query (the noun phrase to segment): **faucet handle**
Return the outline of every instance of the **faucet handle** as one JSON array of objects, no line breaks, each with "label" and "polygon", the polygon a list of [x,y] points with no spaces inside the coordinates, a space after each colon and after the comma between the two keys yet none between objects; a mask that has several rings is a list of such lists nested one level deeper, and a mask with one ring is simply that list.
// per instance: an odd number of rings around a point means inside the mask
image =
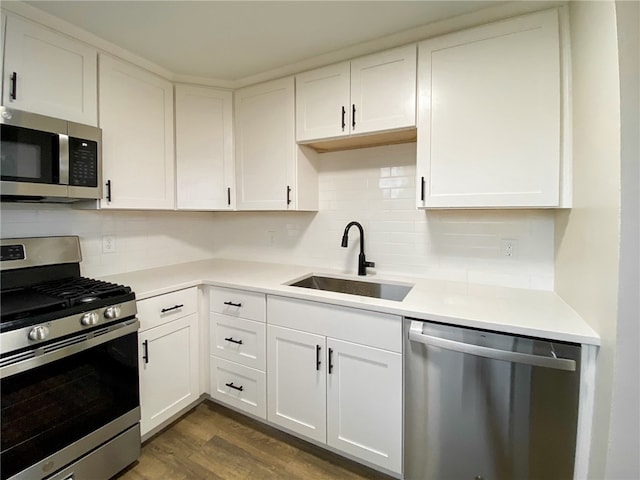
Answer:
[{"label": "faucet handle", "polygon": [[375,266],[375,262],[365,261],[365,267],[367,267],[374,268]]}]

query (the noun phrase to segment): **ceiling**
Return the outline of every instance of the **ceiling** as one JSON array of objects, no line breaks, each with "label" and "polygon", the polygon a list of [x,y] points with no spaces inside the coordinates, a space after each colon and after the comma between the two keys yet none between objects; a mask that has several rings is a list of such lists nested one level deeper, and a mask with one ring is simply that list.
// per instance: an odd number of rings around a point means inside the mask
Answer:
[{"label": "ceiling", "polygon": [[25,2],[157,64],[177,75],[212,78],[228,81],[236,81],[380,38],[447,18],[479,10],[502,2],[494,1],[404,1],[185,1],[65,1],[50,0]]}]

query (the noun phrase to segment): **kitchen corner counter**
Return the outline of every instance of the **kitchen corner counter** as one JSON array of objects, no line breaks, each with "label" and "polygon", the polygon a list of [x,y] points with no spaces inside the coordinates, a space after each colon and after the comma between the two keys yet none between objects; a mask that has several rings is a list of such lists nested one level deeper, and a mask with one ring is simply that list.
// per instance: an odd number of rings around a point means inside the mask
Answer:
[{"label": "kitchen corner counter", "polygon": [[[469,327],[591,345],[600,345],[600,337],[575,311],[554,292],[501,287],[391,275],[352,276],[330,269],[316,269],[304,266],[222,259],[211,259],[107,276],[103,280],[128,285],[135,291],[138,300],[198,285],[209,285],[250,290],[264,293],[364,309]],[[365,280],[371,280],[415,285],[403,301],[394,301],[288,286],[293,282],[312,273]]]}]

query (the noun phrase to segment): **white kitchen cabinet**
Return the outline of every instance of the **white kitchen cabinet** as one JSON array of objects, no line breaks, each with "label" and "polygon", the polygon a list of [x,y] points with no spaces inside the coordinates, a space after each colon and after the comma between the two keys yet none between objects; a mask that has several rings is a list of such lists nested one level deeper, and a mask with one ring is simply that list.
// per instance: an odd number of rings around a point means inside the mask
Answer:
[{"label": "white kitchen cabinet", "polygon": [[138,306],[141,328],[139,334],[140,396],[141,410],[141,434],[144,436],[171,419],[200,398],[199,371],[199,355],[198,316],[194,308],[197,308],[197,288],[192,288],[139,301]]},{"label": "white kitchen cabinet", "polygon": [[269,421],[322,443],[326,442],[326,338],[322,336],[296,330],[269,325],[267,336],[268,363],[269,367],[267,391]]},{"label": "white kitchen cabinet", "polygon": [[405,46],[296,75],[296,141],[304,142],[415,127],[416,121],[416,44]]},{"label": "white kitchen cabinet", "polygon": [[427,40],[419,44],[418,85],[417,206],[429,208],[545,207],[567,206],[568,199],[564,190],[569,180],[564,158],[568,115],[566,105],[566,70],[562,63],[558,10],[554,9],[507,20]]},{"label": "white kitchen cabinet", "polygon": [[6,21],[2,102],[4,106],[90,125],[97,126],[97,50],[88,45],[43,26],[14,16],[8,16]]},{"label": "white kitchen cabinet", "polygon": [[265,315],[266,303],[265,294],[235,289],[213,287],[209,290],[210,374],[210,394],[212,398],[262,419],[266,419],[266,335]]},{"label": "white kitchen cabinet", "polygon": [[235,206],[232,100],[232,93],[228,91],[183,85],[176,85],[175,90],[176,174],[177,197],[176,201],[178,210],[232,210]]},{"label": "white kitchen cabinet", "polygon": [[307,147],[299,146],[295,144],[294,99],[294,77],[290,77],[236,90],[235,95],[236,175],[236,187],[237,191],[236,204],[238,210],[318,210],[318,196],[317,173],[315,167],[316,152]]},{"label": "white kitchen cabinet", "polygon": [[327,344],[330,371],[327,377],[327,442],[330,446],[395,472],[400,472],[402,464],[402,443],[397,440],[402,438],[402,354],[334,339],[328,337]]},{"label": "white kitchen cabinet", "polygon": [[100,208],[129,209],[174,209],[175,203],[173,86],[169,81],[135,66],[105,55],[99,55],[99,102],[100,106],[99,125],[103,131],[103,178],[106,182],[105,195],[100,204]]},{"label": "white kitchen cabinet", "polygon": [[365,461],[393,472],[400,473],[402,464],[402,390],[401,317],[274,296],[269,296],[267,302],[267,397],[269,421]]}]

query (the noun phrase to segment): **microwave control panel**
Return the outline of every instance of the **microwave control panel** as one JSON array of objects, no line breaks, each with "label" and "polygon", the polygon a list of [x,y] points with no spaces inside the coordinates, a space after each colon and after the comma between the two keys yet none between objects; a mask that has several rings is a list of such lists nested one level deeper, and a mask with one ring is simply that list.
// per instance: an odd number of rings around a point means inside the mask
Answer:
[{"label": "microwave control panel", "polygon": [[69,185],[85,187],[97,187],[98,183],[98,147],[97,142],[93,141],[69,137]]}]

